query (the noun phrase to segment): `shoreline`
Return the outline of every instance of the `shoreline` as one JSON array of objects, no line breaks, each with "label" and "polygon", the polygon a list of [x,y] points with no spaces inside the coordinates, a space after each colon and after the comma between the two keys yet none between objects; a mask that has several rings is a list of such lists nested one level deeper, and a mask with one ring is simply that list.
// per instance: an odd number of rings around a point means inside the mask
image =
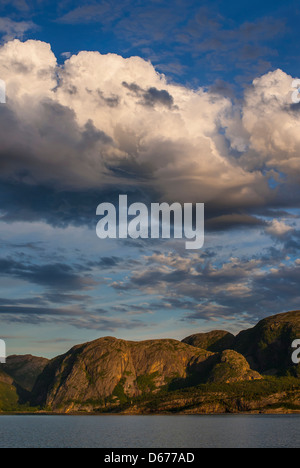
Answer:
[{"label": "shoreline", "polygon": [[300,410],[293,410],[289,411],[257,411],[235,412],[227,412],[195,413],[186,413],[182,412],[174,413],[165,412],[157,413],[127,413],[123,412],[117,413],[84,412],[71,412],[67,413],[55,412],[45,412],[41,411],[37,412],[0,412],[0,417],[3,416],[154,416],[152,417],[159,416],[229,416],[250,415],[263,416],[268,415],[272,416],[277,415],[300,415]]}]

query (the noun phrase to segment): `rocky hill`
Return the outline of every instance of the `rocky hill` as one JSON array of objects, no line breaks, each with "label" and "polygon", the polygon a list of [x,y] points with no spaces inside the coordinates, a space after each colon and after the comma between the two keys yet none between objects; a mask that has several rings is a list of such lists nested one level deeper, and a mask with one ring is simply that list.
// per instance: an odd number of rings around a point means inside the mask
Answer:
[{"label": "rocky hill", "polygon": [[300,376],[299,371],[299,367],[292,364],[291,360],[292,350],[291,345],[295,339],[300,339],[300,311],[294,311],[269,317],[261,321],[253,328],[242,332],[237,335],[234,345],[234,349],[245,356],[251,367],[259,372],[276,375],[285,375],[289,372],[294,375]]},{"label": "rocky hill", "polygon": [[256,380],[262,379],[262,376],[257,372],[252,370],[249,365],[246,359],[240,354],[232,350],[226,350],[221,353],[220,358],[220,362],[213,368],[211,373],[208,379],[208,382],[213,383],[231,383],[243,381]]},{"label": "rocky hill", "polygon": [[300,411],[300,378],[299,366],[291,362],[291,344],[294,339],[300,339],[300,311],[270,317],[261,321],[253,328],[239,333],[236,337],[225,331],[216,331],[192,335],[181,342],[167,339],[136,342],[107,337],[73,347],[66,353],[51,360],[29,356],[12,356],[7,359],[7,364],[0,369],[0,411],[13,406],[26,397],[27,403],[43,410],[62,413],[79,411],[92,412],[124,411],[129,412],[196,412],[251,411],[269,412]]},{"label": "rocky hill", "polygon": [[198,381],[209,372],[217,361],[217,356],[205,350],[195,348],[174,340],[153,340],[142,342],[131,342],[108,337],[75,347],[67,353],[52,360],[46,367],[38,379],[33,391],[35,403],[59,410],[66,411],[91,408],[96,405],[117,402],[121,402],[148,392],[154,392],[165,386],[177,381],[183,382],[196,378]]},{"label": "rocky hill", "polygon": [[293,351],[291,345],[295,339],[300,339],[300,311],[295,311],[268,317],[259,322],[256,326],[250,329],[240,332],[236,337],[229,332],[216,330],[206,333],[199,333],[186,338],[182,341],[193,346],[215,352],[221,352],[228,349],[235,350],[246,358],[251,368],[261,373],[273,375],[286,375],[289,373],[298,377],[299,367],[292,364],[291,357]]},{"label": "rocky hill", "polygon": [[34,403],[59,411],[90,410],[108,405],[119,404],[148,393],[155,393],[162,389],[174,390],[178,388],[189,387],[205,382],[227,383],[248,380],[262,379],[260,374],[251,370],[249,365],[243,356],[234,351],[225,351],[220,354],[198,348],[173,340],[156,340],[141,342],[129,342],[108,337],[96,341],[72,348],[68,353],[51,361],[38,379],[33,391],[34,397]]},{"label": "rocky hill", "polygon": [[1,367],[13,380],[13,381],[24,389],[30,392],[35,384],[37,378],[41,373],[47,364],[48,364],[49,360],[45,358],[28,355],[20,356],[14,355],[8,357],[5,364]]},{"label": "rocky hill", "polygon": [[44,368],[49,361],[48,359],[35,357],[30,355],[23,356],[11,356],[6,359],[6,364],[0,364],[0,411],[10,411],[29,410],[27,403],[30,399],[31,391],[35,383],[37,378],[41,373]]},{"label": "rocky hill", "polygon": [[206,333],[200,333],[192,335],[182,340],[182,342],[190,345],[196,347],[207,350],[213,352],[221,352],[228,349],[232,349],[234,345],[235,337],[234,335],[230,333],[225,331],[216,330]]}]

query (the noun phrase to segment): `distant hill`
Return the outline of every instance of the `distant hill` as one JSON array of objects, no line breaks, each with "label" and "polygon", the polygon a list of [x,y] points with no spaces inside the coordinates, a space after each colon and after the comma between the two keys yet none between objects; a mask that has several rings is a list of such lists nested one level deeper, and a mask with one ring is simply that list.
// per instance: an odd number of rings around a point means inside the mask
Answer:
[{"label": "distant hill", "polygon": [[193,346],[215,352],[221,352],[228,349],[232,349],[243,355],[247,360],[252,368],[259,372],[274,375],[286,375],[290,372],[293,375],[298,376],[299,366],[294,366],[291,360],[292,350],[291,345],[295,339],[300,339],[300,311],[295,311],[268,317],[259,322],[256,326],[250,329],[240,332],[236,337],[230,333],[225,331],[213,331],[206,333],[199,333],[186,338],[182,341]]},{"label": "distant hill", "polygon": [[6,360],[6,364],[0,364],[0,411],[8,411],[8,412],[28,409],[28,405],[23,405],[30,400],[30,393],[35,383],[37,378],[49,361],[48,359],[36,357],[29,355],[23,356],[9,356]]},{"label": "distant hill", "polygon": [[7,364],[0,367],[0,412],[26,401],[30,405],[45,411],[65,413],[76,412],[109,412],[144,413],[175,412],[192,413],[253,411],[258,412],[300,412],[300,367],[291,361],[293,339],[300,339],[300,312],[296,311],[269,317],[261,321],[254,327],[235,336],[227,332],[218,330],[207,333],[198,333],[186,338],[181,342],[174,340],[149,340],[140,342],[120,340],[112,337],[107,337],[73,347],[66,353],[51,360],[29,356],[12,356],[7,359]]},{"label": "distant hill", "polygon": [[252,368],[260,372],[276,375],[285,375],[289,372],[300,377],[299,371],[299,367],[292,364],[291,360],[292,350],[291,345],[295,339],[300,339],[300,311],[295,311],[269,317],[261,321],[253,328],[239,333],[234,344],[234,349],[245,356]]},{"label": "distant hill", "polygon": [[45,358],[28,355],[19,356],[17,355],[7,357],[6,363],[2,367],[5,372],[12,378],[14,382],[21,386],[24,390],[31,391],[35,383],[37,378],[41,373],[47,364],[48,364],[49,360]]},{"label": "distant hill", "polygon": [[235,336],[229,332],[216,330],[206,333],[200,333],[192,335],[182,340],[182,342],[193,346],[213,352],[221,352],[228,349],[232,349],[234,345],[235,340]]}]

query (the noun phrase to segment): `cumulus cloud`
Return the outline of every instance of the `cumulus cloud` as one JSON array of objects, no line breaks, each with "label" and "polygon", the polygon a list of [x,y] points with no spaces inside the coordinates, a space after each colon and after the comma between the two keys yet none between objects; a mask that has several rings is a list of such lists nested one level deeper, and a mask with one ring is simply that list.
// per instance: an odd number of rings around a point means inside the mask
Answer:
[{"label": "cumulus cloud", "polygon": [[[0,260],[0,275],[42,291],[40,299],[0,300],[1,320],[38,323],[67,322],[75,326],[110,330],[145,326],[143,321],[115,320],[109,313],[133,315],[166,310],[183,310],[181,317],[190,320],[264,316],[267,311],[281,312],[287,308],[298,308],[300,268],[299,254],[300,238],[296,220],[291,228],[289,209],[299,207],[300,198],[299,135],[299,106],[292,104],[291,98],[293,78],[280,70],[258,77],[246,91],[243,99],[235,101],[232,91],[224,92],[224,82],[208,88],[193,89],[171,83],[148,62],[139,57],[124,58],[118,55],[84,51],[76,55],[64,54],[65,64],[59,64],[49,44],[39,41],[12,40],[0,47],[0,78],[6,81],[7,104],[0,107],[0,176],[1,222],[44,220],[55,226],[86,224],[95,221],[95,207],[102,201],[117,202],[119,193],[126,193],[143,201],[206,202],[207,230],[241,229],[242,237],[237,241],[251,248],[241,247],[246,256],[256,252],[257,258],[235,258],[238,249],[234,236],[215,237],[201,255],[174,252],[168,253],[155,250],[150,256],[148,248],[159,249],[159,244],[133,244],[140,251],[134,260],[116,250],[107,252],[103,258],[80,259],[74,264],[59,256],[41,257],[44,247],[16,237],[9,249],[36,249],[36,258],[4,255]],[[99,309],[97,302],[102,293],[99,280],[105,273],[105,292],[126,297],[119,305]],[[282,251],[278,247],[267,250],[274,238],[282,243]],[[253,29],[245,26],[240,34],[249,35]],[[257,229],[257,238],[248,233],[250,228]]]},{"label": "cumulus cloud", "polygon": [[[299,135],[296,111],[289,105],[291,77],[280,71],[258,78],[247,92],[242,108],[213,90],[191,89],[171,83],[148,62],[139,57],[124,58],[114,54],[102,55],[98,52],[82,52],[67,59],[63,65],[58,64],[49,44],[32,40],[25,42],[13,40],[0,47],[0,76],[7,84],[7,105],[0,108],[0,128],[1,144],[0,155],[2,190],[9,184],[15,184],[10,193],[21,193],[18,203],[22,204],[23,194],[36,190],[53,191],[54,195],[45,197],[51,201],[51,210],[55,209],[53,202],[63,190],[66,194],[64,212],[73,207],[74,193],[81,193],[88,203],[98,197],[94,194],[117,187],[124,191],[140,189],[154,194],[163,201],[203,202],[207,204],[207,217],[212,218],[211,227],[216,229],[243,225],[254,226],[264,223],[253,214],[261,207],[274,206],[278,200],[278,192],[271,189],[268,183],[270,177],[281,171],[292,177],[297,176]],[[7,220],[23,211],[14,206],[12,216],[7,213]],[[61,210],[54,210],[56,216]],[[66,222],[71,218],[68,212]]]},{"label": "cumulus cloud", "polygon": [[273,72],[270,72],[254,80],[252,85],[246,93],[243,109],[242,125],[246,133],[246,144],[250,150],[244,156],[243,161],[248,169],[254,170],[266,168],[269,169],[275,169],[279,172],[289,176],[289,178],[299,181],[300,175],[300,165],[299,158],[300,140],[299,107],[292,102],[292,92],[295,90],[292,88],[293,78],[279,69]]},{"label": "cumulus cloud", "polygon": [[266,228],[266,232],[271,235],[275,237],[279,237],[280,238],[293,231],[293,228],[285,223],[285,222],[274,219],[273,221],[269,223],[268,227]]}]

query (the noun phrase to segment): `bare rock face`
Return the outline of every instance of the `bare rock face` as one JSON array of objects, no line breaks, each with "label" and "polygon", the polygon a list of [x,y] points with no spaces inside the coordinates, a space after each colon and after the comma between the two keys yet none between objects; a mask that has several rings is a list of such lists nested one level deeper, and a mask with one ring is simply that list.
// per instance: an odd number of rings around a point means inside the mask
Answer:
[{"label": "bare rock face", "polygon": [[252,370],[249,365],[246,359],[240,354],[232,350],[226,350],[221,354],[220,358],[220,362],[215,366],[210,375],[209,380],[210,383],[231,383],[250,380],[259,380],[263,377],[257,372]]},{"label": "bare rock face", "polygon": [[190,345],[196,347],[207,350],[213,352],[221,352],[227,349],[233,349],[235,339],[234,335],[226,331],[219,330],[215,330],[207,333],[200,333],[192,335],[182,340],[182,342]]},{"label": "bare rock face", "polygon": [[2,365],[3,370],[12,378],[15,383],[27,391],[31,391],[35,383],[37,378],[41,373],[50,360],[43,358],[37,357],[29,355],[25,355],[21,356],[14,355],[10,356],[6,360],[6,364]]},{"label": "bare rock face", "polygon": [[76,346],[64,355],[54,359],[48,364],[37,381],[33,393],[36,397],[36,402],[54,409],[64,411],[73,410],[89,404],[93,405],[100,402],[109,397],[113,400],[120,401],[129,397],[134,397],[149,392],[154,392],[176,379],[184,379],[192,374],[200,374],[207,373],[217,361],[214,354],[208,351],[194,348],[175,340],[153,340],[141,342],[132,342],[106,337],[84,345]]}]

